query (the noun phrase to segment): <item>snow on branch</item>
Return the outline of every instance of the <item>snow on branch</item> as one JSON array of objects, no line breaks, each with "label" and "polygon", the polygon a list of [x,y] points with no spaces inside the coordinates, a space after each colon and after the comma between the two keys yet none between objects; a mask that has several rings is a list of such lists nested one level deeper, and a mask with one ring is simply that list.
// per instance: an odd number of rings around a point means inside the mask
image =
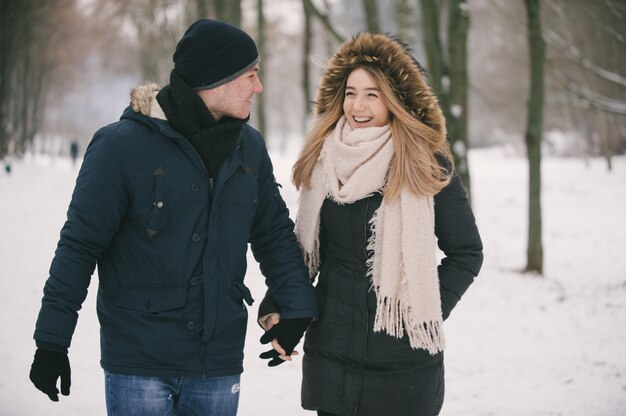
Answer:
[{"label": "snow on branch", "polygon": [[600,67],[596,65],[583,56],[579,49],[569,43],[557,33],[550,29],[545,29],[545,35],[546,41],[562,50],[573,59],[578,62],[581,66],[603,79],[620,85],[626,87],[626,77],[623,76],[617,73]]},{"label": "snow on branch", "polygon": [[567,85],[567,89],[573,93],[579,98],[586,100],[594,107],[605,112],[622,115],[626,115],[626,102],[609,98],[596,93],[574,82],[569,82]]},{"label": "snow on branch", "polygon": [[624,5],[619,3],[615,4],[613,1],[609,0],[605,0],[605,3],[612,12],[622,20],[624,20],[624,14],[618,9],[622,8],[622,11],[626,11],[626,9],[624,9]]},{"label": "snow on branch", "polygon": [[626,43],[626,37],[621,33],[613,27],[604,23],[600,17],[592,8],[588,6],[587,12],[595,21],[597,23],[596,26],[598,28],[618,42],[623,44]]}]

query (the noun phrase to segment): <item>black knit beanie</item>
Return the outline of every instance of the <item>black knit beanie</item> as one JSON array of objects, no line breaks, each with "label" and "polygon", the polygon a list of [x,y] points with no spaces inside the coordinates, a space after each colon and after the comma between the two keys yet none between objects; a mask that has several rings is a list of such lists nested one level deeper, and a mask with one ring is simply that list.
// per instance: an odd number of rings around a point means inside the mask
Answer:
[{"label": "black knit beanie", "polygon": [[187,30],[179,42],[173,55],[174,67],[174,72],[194,90],[211,89],[224,84],[236,78],[254,66],[259,60],[257,48],[252,38],[242,30],[225,22],[215,20],[203,19],[195,22]]}]

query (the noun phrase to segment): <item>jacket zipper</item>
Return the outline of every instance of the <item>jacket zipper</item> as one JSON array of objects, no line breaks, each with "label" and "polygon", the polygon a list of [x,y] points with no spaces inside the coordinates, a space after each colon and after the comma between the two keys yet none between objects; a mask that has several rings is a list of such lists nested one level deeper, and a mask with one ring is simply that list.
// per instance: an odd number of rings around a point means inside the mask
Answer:
[{"label": "jacket zipper", "polygon": [[[369,334],[369,308],[368,303],[369,289],[365,296],[365,334],[362,357],[362,368],[360,384],[359,388],[358,397],[362,395],[363,380],[365,369],[366,356],[367,346]],[[364,247],[365,259],[367,263],[368,257],[367,249],[368,243],[368,215],[370,200],[370,198],[366,198],[366,203],[364,215],[365,246]],[[357,398],[357,402],[354,411],[353,416],[357,416],[359,400]]]},{"label": "jacket zipper", "polygon": [[[214,215],[213,210],[217,205],[220,192],[217,189],[217,185],[221,186],[225,183],[241,164],[241,155],[236,154],[240,149],[242,145],[238,145],[233,153],[230,157],[237,157],[238,162],[239,164],[235,166],[223,175],[219,175],[219,172],[223,172],[223,165],[218,169],[218,180],[210,176],[209,175],[210,196],[211,200],[209,201],[210,205],[210,210],[207,229],[207,239],[210,239],[209,234],[211,227],[211,219]],[[217,307],[218,303],[216,298],[209,300],[214,306],[213,316],[217,316]],[[211,332],[208,336],[212,337],[214,329],[214,325]],[[205,315],[205,321],[208,321],[208,317]],[[219,296],[219,292],[216,292],[215,296]],[[207,249],[209,244],[207,240]],[[209,301],[205,298],[205,302]]]},{"label": "jacket zipper", "polygon": [[366,263],[368,259],[368,255],[367,248],[369,244],[368,230],[369,232],[368,225],[369,221],[368,220],[368,215],[370,199],[368,197],[366,200],[365,212],[364,223],[365,240],[365,244],[363,249],[366,261]]}]

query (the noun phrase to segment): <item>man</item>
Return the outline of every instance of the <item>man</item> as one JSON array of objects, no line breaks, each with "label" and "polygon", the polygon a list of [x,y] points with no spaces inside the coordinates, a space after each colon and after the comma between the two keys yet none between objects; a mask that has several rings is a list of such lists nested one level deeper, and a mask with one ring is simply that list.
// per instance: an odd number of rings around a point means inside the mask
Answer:
[{"label": "man", "polygon": [[236,415],[247,315],[244,301],[251,306],[253,299],[243,282],[249,242],[272,295],[281,308],[281,327],[269,335],[287,360],[316,312],[315,294],[293,232],[293,225],[274,179],[271,163],[261,135],[247,124],[253,96],[263,89],[258,77],[259,59],[254,41],[240,29],[220,21],[200,20],[191,25],[177,45],[169,86],[161,88],[149,82],[132,91],[130,104],[118,122],[98,130],[86,152],[46,285],[34,336],[37,347],[29,378],[53,401],[58,401],[57,379],[63,395],[70,394],[70,366],[67,354],[79,310],[85,298],[92,273],[98,265],[99,282],[97,307],[101,330],[101,364],[105,372],[108,415],[146,415],[195,414]]}]

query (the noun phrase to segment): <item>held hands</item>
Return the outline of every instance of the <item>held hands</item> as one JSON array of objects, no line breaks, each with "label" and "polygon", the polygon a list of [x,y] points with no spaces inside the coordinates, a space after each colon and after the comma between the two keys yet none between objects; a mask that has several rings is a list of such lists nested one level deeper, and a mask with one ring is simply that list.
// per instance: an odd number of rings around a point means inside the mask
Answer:
[{"label": "held hands", "polygon": [[40,348],[37,348],[31,368],[30,375],[30,380],[34,383],[35,387],[47,395],[53,401],[59,401],[58,395],[59,391],[57,388],[57,379],[60,378],[61,394],[67,396],[70,394],[71,377],[71,371],[69,361],[67,354],[48,350]]},{"label": "held hands", "polygon": [[268,366],[273,367],[281,364],[286,360],[291,360],[291,355],[297,355],[297,351],[294,351],[295,346],[298,344],[311,320],[310,318],[283,319],[278,322],[278,315],[268,318],[265,323],[264,327],[268,328],[267,332],[261,337],[260,342],[263,344],[272,343],[273,349],[260,354],[260,358],[265,359],[272,359],[268,362]]}]

